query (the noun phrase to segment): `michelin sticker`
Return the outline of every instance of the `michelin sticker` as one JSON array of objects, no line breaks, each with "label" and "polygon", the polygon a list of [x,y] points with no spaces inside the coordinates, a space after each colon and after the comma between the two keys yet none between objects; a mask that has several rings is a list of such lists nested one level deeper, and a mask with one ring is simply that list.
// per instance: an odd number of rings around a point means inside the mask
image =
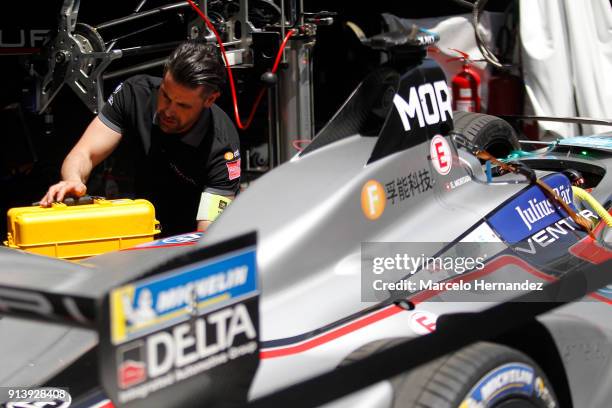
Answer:
[{"label": "michelin sticker", "polygon": [[514,395],[521,394],[527,396],[533,395],[534,389],[535,374],[533,368],[525,364],[519,363],[511,363],[499,367],[490,372],[473,387],[458,408],[485,408],[491,406],[496,402],[511,394]]},{"label": "michelin sticker", "polygon": [[197,315],[202,308],[224,301],[241,298],[256,293],[257,287],[255,268],[255,250],[250,250],[223,259],[193,264],[173,272],[114,289],[110,295],[111,339],[113,344],[118,345],[171,325],[190,315]]}]

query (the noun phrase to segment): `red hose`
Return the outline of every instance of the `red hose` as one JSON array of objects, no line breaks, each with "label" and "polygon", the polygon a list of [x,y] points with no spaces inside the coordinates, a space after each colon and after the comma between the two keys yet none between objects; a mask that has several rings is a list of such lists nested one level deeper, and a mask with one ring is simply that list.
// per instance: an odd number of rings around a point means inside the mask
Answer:
[{"label": "red hose", "polygon": [[[247,120],[245,124],[242,123],[239,112],[237,95],[232,70],[226,55],[226,51],[221,38],[214,26],[206,16],[192,0],[187,0],[191,6],[202,19],[215,36],[219,45],[227,70],[232,97],[234,110],[234,114],[237,125],[241,130],[245,130],[249,128],[261,100],[267,89],[264,85],[260,90],[256,98]],[[284,50],[289,39],[294,34],[294,30],[289,30],[282,42],[278,52],[271,72],[276,73]]]}]

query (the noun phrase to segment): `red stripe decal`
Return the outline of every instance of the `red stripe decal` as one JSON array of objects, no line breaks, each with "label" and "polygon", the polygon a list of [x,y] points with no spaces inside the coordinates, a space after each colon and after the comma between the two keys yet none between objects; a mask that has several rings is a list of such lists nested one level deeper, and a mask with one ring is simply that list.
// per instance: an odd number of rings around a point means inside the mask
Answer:
[{"label": "red stripe decal", "polygon": [[[267,349],[260,351],[260,359],[264,359],[280,357],[300,353],[321,345],[353,332],[359,329],[386,318],[406,310],[392,304],[379,311],[347,325],[331,331],[320,336],[296,345],[273,349]],[[449,281],[456,282],[460,280],[471,281],[492,273],[507,265],[514,265],[521,268],[526,272],[547,282],[551,282],[557,279],[536,269],[525,261],[512,255],[504,255],[486,264],[482,270],[470,273],[464,276],[459,276]],[[433,290],[420,293],[409,299],[414,305],[424,302],[442,292]],[[612,301],[602,296],[595,294],[588,295],[605,303],[612,304]]]},{"label": "red stripe decal", "polygon": [[589,296],[602,302],[612,305],[612,299],[609,299],[596,293],[590,293]]},{"label": "red stripe decal", "polygon": [[377,312],[349,324],[297,345],[278,349],[261,350],[260,355],[260,359],[274,358],[303,352],[333,340],[376,322],[396,314],[405,310],[400,307],[392,304]]}]

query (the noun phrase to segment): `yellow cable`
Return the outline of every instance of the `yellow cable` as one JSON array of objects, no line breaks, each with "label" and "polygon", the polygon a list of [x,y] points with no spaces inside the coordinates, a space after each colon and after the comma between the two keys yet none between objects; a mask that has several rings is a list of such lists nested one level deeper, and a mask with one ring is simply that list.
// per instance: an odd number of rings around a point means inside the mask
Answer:
[{"label": "yellow cable", "polygon": [[572,188],[574,195],[575,195],[582,200],[587,202],[597,213],[606,223],[608,226],[612,227],[612,217],[596,199],[586,191],[584,189],[574,186]]}]

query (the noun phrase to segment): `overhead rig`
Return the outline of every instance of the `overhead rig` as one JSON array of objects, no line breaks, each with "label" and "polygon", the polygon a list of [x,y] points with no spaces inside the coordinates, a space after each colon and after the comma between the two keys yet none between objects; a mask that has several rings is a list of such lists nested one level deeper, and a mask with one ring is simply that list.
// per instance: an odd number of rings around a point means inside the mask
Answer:
[{"label": "overhead rig", "polygon": [[[78,21],[81,0],[64,0],[59,13],[58,30],[46,45],[41,56],[36,56],[28,61],[28,69],[37,81],[35,111],[40,114],[47,112],[53,101],[64,85],[68,86],[93,114],[97,114],[105,102],[104,81],[137,73],[163,65],[167,55],[181,41],[171,41],[121,47],[126,38],[132,39],[162,26],[177,15],[183,22],[190,15],[183,38],[218,44],[223,53],[227,68],[253,69],[261,77],[262,87],[268,88],[268,129],[270,168],[289,159],[295,152],[293,146],[296,140],[312,139],[314,135],[314,124],[312,86],[312,49],[316,41],[317,25],[331,25],[335,14],[330,12],[304,13],[302,0],[281,0],[279,6],[271,0],[201,0],[176,2],[145,10],[147,0],[139,0],[133,13],[94,25]],[[112,71],[108,69],[115,60],[139,57],[135,64]],[[242,126],[233,81],[229,81],[233,96],[235,118],[239,128],[246,129],[251,121]],[[127,27],[128,32],[114,37],[110,35],[110,28]],[[272,65],[282,68],[277,73],[271,72]],[[253,117],[255,106],[249,118]]]}]

